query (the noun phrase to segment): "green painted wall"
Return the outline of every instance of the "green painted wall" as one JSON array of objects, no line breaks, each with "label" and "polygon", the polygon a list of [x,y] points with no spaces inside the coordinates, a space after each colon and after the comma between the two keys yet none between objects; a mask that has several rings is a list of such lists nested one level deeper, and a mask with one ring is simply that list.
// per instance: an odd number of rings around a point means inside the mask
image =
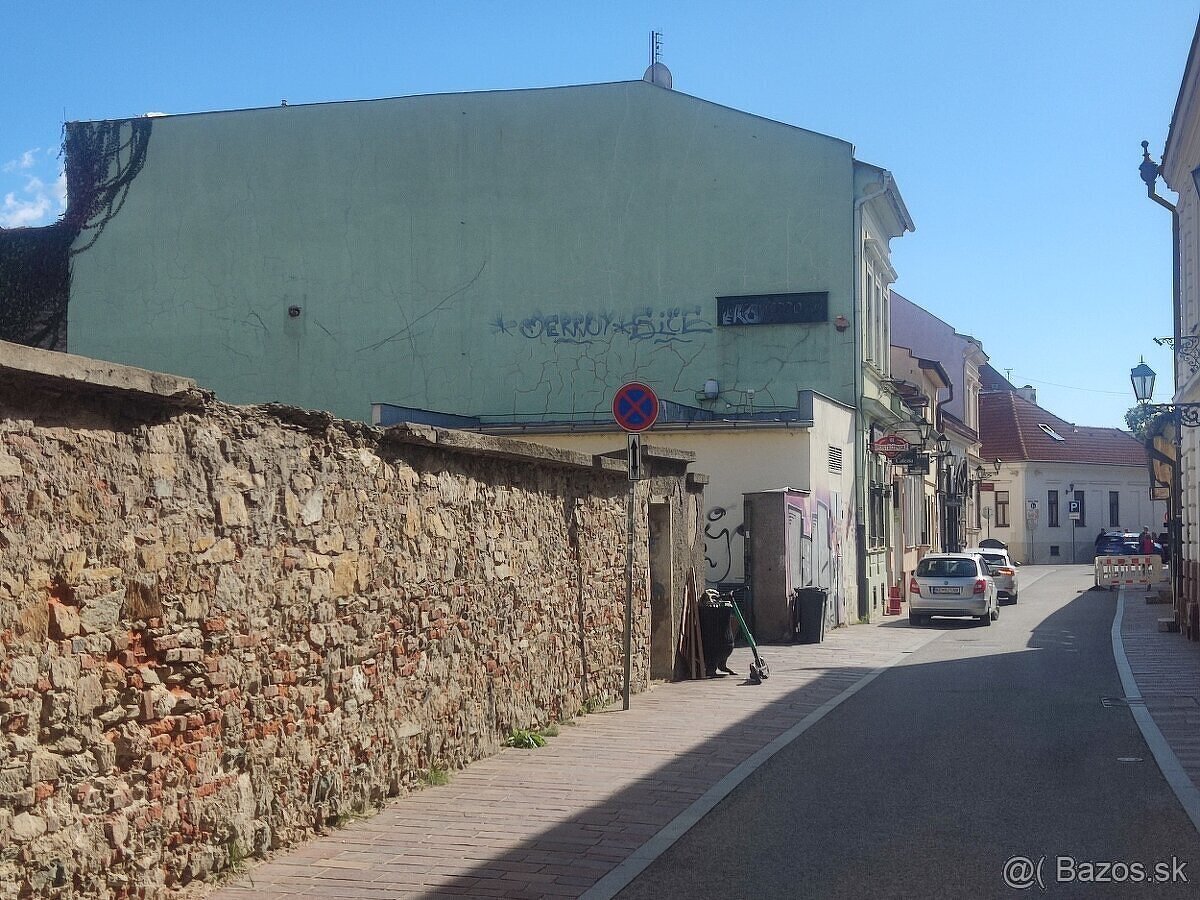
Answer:
[{"label": "green painted wall", "polygon": [[635,377],[650,382],[664,398],[692,404],[706,377],[730,389],[755,391],[755,406],[794,406],[798,389],[811,388],[853,405],[853,330],[822,325],[716,327],[716,295],[828,290],[831,321],[840,314],[852,321],[852,148],[850,144],[638,82],[542,90],[444,95],[166,117],[154,120],[146,161],[121,209],[92,248],[74,257],[68,347],[76,353],[192,376],[230,402],[281,401],[366,420],[372,400],[466,414],[568,414],[608,410],[614,386]]}]

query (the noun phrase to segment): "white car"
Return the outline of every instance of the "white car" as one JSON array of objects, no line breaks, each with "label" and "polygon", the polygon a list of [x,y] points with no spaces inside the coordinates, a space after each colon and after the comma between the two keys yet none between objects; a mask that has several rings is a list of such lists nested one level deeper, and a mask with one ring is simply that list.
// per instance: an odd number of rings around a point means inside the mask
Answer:
[{"label": "white car", "polygon": [[963,552],[981,556],[990,569],[990,573],[996,583],[998,597],[1015,604],[1018,599],[1018,577],[1017,564],[1013,562],[1007,550],[987,547],[966,548]]},{"label": "white car", "polygon": [[989,573],[989,567],[980,556],[972,553],[939,553],[928,555],[920,560],[909,584],[909,618],[911,624],[923,624],[933,616],[972,617],[988,626],[999,617],[999,605],[996,583]]}]

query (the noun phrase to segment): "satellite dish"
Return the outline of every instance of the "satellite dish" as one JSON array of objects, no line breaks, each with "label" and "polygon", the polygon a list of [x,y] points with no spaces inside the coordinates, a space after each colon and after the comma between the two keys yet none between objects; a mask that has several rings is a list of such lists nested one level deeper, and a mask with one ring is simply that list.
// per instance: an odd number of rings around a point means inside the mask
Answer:
[{"label": "satellite dish", "polygon": [[669,89],[673,89],[673,79],[670,70],[662,62],[655,62],[647,68],[641,80]]}]

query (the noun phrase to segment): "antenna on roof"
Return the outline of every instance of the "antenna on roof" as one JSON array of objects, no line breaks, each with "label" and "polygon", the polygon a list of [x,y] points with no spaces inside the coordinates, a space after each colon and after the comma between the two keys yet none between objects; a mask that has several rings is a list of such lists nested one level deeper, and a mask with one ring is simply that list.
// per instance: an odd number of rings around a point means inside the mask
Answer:
[{"label": "antenna on roof", "polygon": [[649,38],[649,64],[643,76],[643,80],[667,89],[673,89],[673,80],[670,71],[661,61],[662,42],[663,38],[662,32],[651,30]]},{"label": "antenna on roof", "polygon": [[1011,382],[1012,376],[1012,368],[1006,368],[1005,371],[1006,375],[1006,379]]}]

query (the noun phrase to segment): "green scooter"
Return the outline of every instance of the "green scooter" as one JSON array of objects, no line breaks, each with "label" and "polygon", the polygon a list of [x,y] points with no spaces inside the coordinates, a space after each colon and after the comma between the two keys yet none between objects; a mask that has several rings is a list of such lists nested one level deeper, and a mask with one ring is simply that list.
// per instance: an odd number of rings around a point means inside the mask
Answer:
[{"label": "green scooter", "polygon": [[750,665],[749,682],[753,684],[761,684],[763,680],[769,677],[769,668],[765,660],[761,658],[756,644],[748,628],[737,603],[732,602],[733,610],[748,644],[752,651],[754,662]]}]

